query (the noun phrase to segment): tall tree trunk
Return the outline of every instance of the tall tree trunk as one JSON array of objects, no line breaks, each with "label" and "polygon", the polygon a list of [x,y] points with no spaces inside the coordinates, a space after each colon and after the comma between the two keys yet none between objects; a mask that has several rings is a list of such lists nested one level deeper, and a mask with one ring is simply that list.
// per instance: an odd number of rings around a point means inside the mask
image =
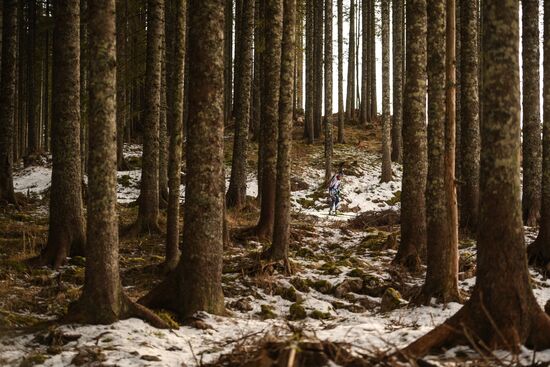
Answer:
[{"label": "tall tree trunk", "polygon": [[52,90],[53,94],[52,113],[52,179],[50,193],[48,243],[37,260],[40,265],[46,265],[57,268],[65,262],[67,256],[84,255],[85,235],[82,194],[80,151],[80,71],[79,67],[80,59],[80,10],[79,1],[57,1],[55,5],[55,18],[53,44],[53,66]]},{"label": "tall tree trunk", "polygon": [[480,157],[479,114],[479,107],[478,78],[479,72],[478,63],[478,12],[479,0],[462,1],[460,9],[461,13],[461,84],[460,92],[461,96],[461,108],[460,112],[461,134],[460,165],[461,173],[460,178],[462,183],[460,187],[460,225],[462,229],[471,234],[476,234],[477,230],[479,205],[479,161]]},{"label": "tall tree trunk", "polygon": [[344,142],[344,113],[343,90],[343,0],[337,0],[337,6],[338,48],[338,139],[338,143],[343,144]]},{"label": "tall tree trunk", "polygon": [[369,57],[371,65],[370,70],[371,73],[369,86],[370,84],[371,108],[371,119],[376,119],[377,117],[378,106],[377,105],[377,79],[376,75],[377,71],[376,66],[376,0],[371,0],[370,14],[369,15],[370,19],[369,23],[370,29],[370,57]]},{"label": "tall tree trunk", "polygon": [[253,71],[252,99],[251,120],[252,141],[259,142],[260,133],[261,89],[261,49],[260,51],[261,43],[261,34],[262,26],[260,16],[261,0],[255,0],[254,19],[254,48]]},{"label": "tall tree trunk", "polygon": [[314,101],[314,54],[313,50],[314,28],[313,24],[314,22],[314,5],[312,4],[313,0],[306,0],[307,3],[306,8],[306,95],[305,118],[305,125],[304,136],[307,140],[309,144],[313,144],[315,139],[314,132],[314,122],[313,111],[315,106]]},{"label": "tall tree trunk", "polygon": [[0,81],[0,112],[0,202],[5,202],[17,204],[14,192],[13,179],[13,146],[15,137],[14,132],[15,106],[16,80],[17,54],[18,14],[18,0],[3,0],[2,42],[1,74]]},{"label": "tall tree trunk", "polygon": [[325,98],[324,103],[325,111],[324,121],[325,147],[325,182],[329,183],[332,173],[333,140],[332,105],[332,83],[333,77],[332,64],[333,60],[332,39],[333,29],[332,25],[333,17],[333,7],[332,0],[325,0],[325,28],[324,51],[324,88]]},{"label": "tall tree trunk", "polygon": [[88,150],[88,103],[89,99],[88,86],[88,70],[90,61],[88,49],[88,4],[87,6],[88,0],[80,0],[80,66],[80,148],[81,170],[81,175],[83,180],[87,170]]},{"label": "tall tree trunk", "polygon": [[291,202],[290,175],[292,128],[292,102],[293,98],[292,81],[292,72],[294,68],[293,52],[295,40],[295,28],[296,0],[283,0],[283,21],[280,93],[279,108],[279,127],[277,165],[275,223],[274,221],[273,244],[269,252],[269,259],[282,261],[287,271],[291,271],[288,259],[288,253],[290,237],[290,208]]},{"label": "tall tree trunk", "polygon": [[243,7],[240,19],[242,23],[240,27],[241,30],[239,34],[241,38],[237,51],[239,60],[238,67],[235,71],[235,81],[237,86],[234,100],[235,118],[235,129],[231,175],[226,200],[227,207],[239,209],[246,205],[247,153],[251,97],[252,69],[252,57],[254,18],[254,0],[243,0]]},{"label": "tall tree trunk", "polygon": [[401,163],[403,158],[402,135],[403,113],[403,34],[403,0],[392,0],[392,16],[393,36],[392,40],[393,56],[393,86],[392,90],[393,94],[393,104],[392,129],[391,133],[392,143],[392,148],[391,155],[392,161]]},{"label": "tall tree trunk", "polygon": [[539,44],[539,0],[522,0],[522,48],[523,66],[523,144],[522,155],[523,177],[522,210],[524,223],[529,226],[535,226],[540,218],[542,149],[541,138],[540,107],[540,78],[539,63],[540,59]]},{"label": "tall tree trunk", "polygon": [[294,98],[296,105],[296,109],[303,112],[303,100],[304,80],[303,76],[304,58],[304,48],[303,44],[304,40],[304,22],[305,0],[296,0],[296,37],[295,41],[296,63],[295,67],[296,73],[296,85]]},{"label": "tall tree trunk", "polygon": [[[45,30],[45,34],[44,63],[44,89],[43,98],[42,105],[43,103],[44,129],[43,145],[45,151],[48,152],[50,151],[50,53],[50,40],[51,38],[49,30]],[[50,19],[50,0],[46,0],[45,9],[45,15],[47,19]],[[81,95],[82,97],[82,90]],[[82,110],[81,113],[82,116]]]},{"label": "tall tree trunk", "polygon": [[382,163],[381,182],[388,182],[392,180],[391,155],[391,131],[390,108],[390,41],[390,7],[389,0],[382,0],[381,4],[382,26],[382,87],[383,91],[382,110]]},{"label": "tall tree trunk", "polygon": [[426,218],[425,199],[426,177],[427,166],[426,161],[426,61],[426,33],[427,29],[426,0],[407,0],[406,7],[406,35],[407,39],[406,64],[406,76],[404,94],[403,147],[402,207],[401,212],[401,240],[394,263],[402,265],[411,270],[418,270],[420,263],[420,256],[424,253],[426,245]]},{"label": "tall tree trunk", "polygon": [[165,272],[169,272],[175,269],[180,258],[179,241],[179,218],[180,196],[181,169],[183,140],[183,99],[184,77],[185,48],[180,45],[185,45],[186,25],[186,10],[187,0],[171,0],[170,3],[174,5],[170,13],[166,13],[167,18],[170,17],[170,22],[167,22],[166,42],[167,50],[167,83],[167,122],[169,130],[169,140],[168,182],[169,190],[167,216],[167,228],[166,253],[164,267]]},{"label": "tall tree trunk", "polygon": [[31,163],[35,161],[34,156],[39,153],[39,139],[37,122],[36,117],[35,86],[35,81],[36,77],[35,73],[36,45],[35,47],[36,37],[36,18],[37,14],[36,5],[36,0],[27,0],[28,17],[27,22],[28,23],[27,40],[27,50],[26,54],[27,58],[27,84],[27,128],[28,133],[27,154],[26,163]]},{"label": "tall tree trunk", "polygon": [[322,109],[323,101],[323,32],[323,0],[315,1],[314,12],[314,57],[314,111],[313,115],[314,121],[314,136],[316,140],[321,136],[323,113]]},{"label": "tall tree trunk", "polygon": [[254,68],[258,68],[257,85],[256,109],[254,112],[258,128],[257,134],[258,138],[258,157],[257,172],[258,192],[257,199],[258,203],[261,203],[262,195],[262,186],[264,159],[264,124],[262,114],[263,106],[265,102],[265,62],[265,45],[266,41],[265,34],[265,14],[266,0],[258,0],[258,10],[256,19],[257,19],[255,30],[255,50],[259,50],[259,55],[257,59],[258,64]]},{"label": "tall tree trunk", "polygon": [[262,195],[260,217],[256,230],[258,237],[268,239],[272,237],[275,205],[275,190],[277,151],[277,134],[280,74],[281,51],[282,9],[281,0],[266,0],[265,32],[266,42],[265,56],[263,60],[265,74],[264,83],[265,100],[262,101],[263,156],[262,183]]},{"label": "tall tree trunk", "polygon": [[118,224],[116,206],[116,186],[117,182],[116,169],[116,101],[115,0],[97,0],[89,2],[89,49],[94,58],[94,62],[90,63],[89,100],[90,145],[87,220],[87,236],[90,240],[86,252],[85,282],[80,298],[69,306],[69,312],[65,321],[72,323],[110,324],[122,318],[137,317],[144,318],[154,326],[167,327],[166,323],[145,308],[132,302],[124,292],[120,279],[118,257]]},{"label": "tall tree trunk", "polygon": [[368,91],[369,85],[368,81],[369,65],[368,61],[369,55],[368,51],[369,47],[368,30],[368,22],[369,6],[370,0],[361,0],[362,11],[361,20],[362,25],[361,30],[362,45],[361,66],[361,97],[362,101],[360,111],[360,116],[361,124],[366,125],[368,121],[368,112],[370,108],[369,104],[370,100]]},{"label": "tall tree trunk", "polygon": [[159,209],[159,128],[161,91],[161,71],[164,0],[148,0],[148,18],[146,64],[145,88],[147,92],[145,96],[145,112],[143,120],[143,140],[142,171],[140,191],[138,216],[135,223],[130,227],[127,233],[130,237],[145,233],[160,233],[160,228],[158,223]]},{"label": "tall tree trunk", "polygon": [[116,112],[117,126],[117,170],[126,170],[127,168],[123,153],[124,139],[124,130],[126,115],[126,83],[125,79],[126,73],[126,26],[127,19],[123,10],[124,8],[124,0],[116,0],[116,27],[117,31],[116,35],[117,39],[116,45],[117,59],[117,71],[116,75],[117,83],[117,108]]},{"label": "tall tree trunk", "polygon": [[407,355],[419,357],[434,349],[447,348],[472,342],[490,349],[506,349],[517,353],[521,344],[537,350],[550,347],[550,318],[541,309],[532,291],[525,253],[521,207],[520,168],[520,136],[519,39],[519,12],[518,2],[513,0],[483,0],[484,33],[483,46],[484,59],[483,66],[483,113],[481,159],[481,188],[480,229],[478,238],[476,283],[469,301],[453,316],[444,323],[407,347],[403,352]]},{"label": "tall tree trunk", "polygon": [[224,118],[225,124],[228,124],[231,117],[232,103],[233,68],[232,58],[233,50],[233,0],[225,0],[224,15],[225,19],[224,20],[225,24],[224,33]]},{"label": "tall tree trunk", "polygon": [[[161,63],[161,96],[160,103],[159,126],[159,208],[166,208],[168,199],[168,163],[169,147],[167,119],[167,101],[166,90],[167,86],[166,63],[167,62],[165,52],[166,44],[164,37],[162,42]],[[163,24],[166,22],[163,18]]]},{"label": "tall tree trunk", "polygon": [[223,174],[223,130],[224,98],[223,35],[224,11],[223,2],[211,0],[191,0],[189,6],[189,89],[194,92],[189,94],[189,125],[186,155],[187,177],[183,240],[184,248],[181,259],[174,273],[142,299],[141,302],[151,306],[164,308],[175,312],[182,320],[191,317],[196,311],[204,311],[215,314],[222,314],[224,310],[224,298],[221,285],[223,244],[224,179]]},{"label": "tall tree trunk", "polygon": [[[460,300],[458,288],[458,238],[456,218],[456,197],[454,193],[454,128],[454,99],[454,0],[428,0],[427,8],[428,26],[427,48],[428,52],[428,176],[426,192],[427,234],[427,269],[425,282],[417,301],[428,305],[433,297],[445,303]],[[452,44],[452,51],[448,46]],[[452,162],[448,161],[452,155]]]},{"label": "tall tree trunk", "polygon": [[355,0],[350,0],[349,27],[349,37],[348,42],[349,46],[348,55],[348,77],[347,84],[346,107],[346,117],[349,121],[354,119],[355,100]]}]

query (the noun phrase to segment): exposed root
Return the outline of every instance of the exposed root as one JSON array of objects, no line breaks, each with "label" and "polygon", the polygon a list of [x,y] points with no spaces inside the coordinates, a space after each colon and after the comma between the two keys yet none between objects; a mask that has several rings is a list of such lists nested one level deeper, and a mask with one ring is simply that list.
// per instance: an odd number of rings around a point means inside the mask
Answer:
[{"label": "exposed root", "polygon": [[163,233],[158,222],[146,221],[138,217],[138,219],[132,224],[125,228],[122,232],[123,237],[128,239],[137,238],[143,235],[151,235],[155,234],[159,235]]},{"label": "exposed root", "polygon": [[438,289],[434,287],[424,285],[419,290],[416,295],[413,296],[411,303],[415,305],[430,305],[433,299],[440,303],[446,304],[452,302],[463,303],[463,299],[458,288],[450,289]]},{"label": "exposed root", "polygon": [[421,261],[419,256],[415,253],[404,254],[399,251],[396,256],[392,262],[392,265],[396,266],[400,266],[406,269],[412,273],[416,273],[420,271]]},{"label": "exposed root", "polygon": [[178,295],[178,288],[176,278],[176,273],[172,272],[168,277],[155,287],[148,293],[136,302],[145,307],[155,309],[165,309],[177,313],[179,308]]},{"label": "exposed root", "polygon": [[69,305],[69,309],[67,315],[60,320],[64,323],[93,324],[109,324],[121,320],[135,317],[143,320],[153,326],[158,328],[169,329],[170,325],[150,310],[145,307],[134,302],[123,292],[120,296],[121,305],[109,311],[103,308],[100,312],[96,309],[95,301],[82,298]]}]

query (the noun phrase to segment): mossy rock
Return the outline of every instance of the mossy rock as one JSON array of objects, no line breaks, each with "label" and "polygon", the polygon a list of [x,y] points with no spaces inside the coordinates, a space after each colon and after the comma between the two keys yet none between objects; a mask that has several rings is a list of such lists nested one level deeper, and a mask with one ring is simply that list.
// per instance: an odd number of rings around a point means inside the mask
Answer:
[{"label": "mossy rock", "polygon": [[132,185],[132,180],[130,176],[131,175],[122,175],[117,178],[117,183],[121,186],[126,188],[130,188]]},{"label": "mossy rock", "polygon": [[296,256],[308,259],[315,259],[316,257],[316,255],[313,250],[310,249],[306,247],[300,247],[296,252]]},{"label": "mossy rock", "polygon": [[303,292],[309,292],[309,288],[308,281],[305,279],[299,277],[295,277],[291,279],[290,282],[298,291]]},{"label": "mossy rock", "polygon": [[32,315],[25,314],[21,314],[12,312],[5,310],[0,310],[0,327],[5,328],[9,328],[26,327],[34,325],[42,320]]},{"label": "mossy rock", "polygon": [[267,304],[263,304],[262,303],[260,312],[258,313],[262,319],[272,319],[277,318],[277,315],[273,307]]},{"label": "mossy rock", "polygon": [[300,204],[303,208],[308,209],[315,208],[315,200],[307,198],[300,198],[298,199],[297,200],[298,204]]},{"label": "mossy rock", "polygon": [[71,265],[80,267],[84,267],[86,262],[86,258],[81,256],[75,256],[68,260],[69,265]]},{"label": "mossy rock", "polygon": [[346,294],[351,292],[356,293],[360,293],[363,287],[363,283],[362,279],[357,278],[354,278],[350,279],[346,279],[337,286],[334,289],[334,294],[335,296],[340,298],[344,296]]},{"label": "mossy rock", "polygon": [[63,280],[79,285],[80,285],[84,284],[85,272],[84,268],[71,266],[66,269],[62,276]]},{"label": "mossy rock", "polygon": [[320,270],[326,275],[338,275],[342,273],[342,272],[338,266],[334,263],[330,262],[325,262],[322,266],[321,264]]},{"label": "mossy rock", "polygon": [[393,197],[385,201],[387,205],[393,206],[400,202],[401,202],[401,191],[396,191],[393,196]]},{"label": "mossy rock", "polygon": [[345,258],[338,260],[336,263],[337,266],[348,267],[352,267],[353,265],[351,261],[347,258]]},{"label": "mossy rock", "polygon": [[330,313],[326,312],[323,312],[319,310],[313,310],[309,315],[311,318],[319,320],[326,320],[331,318],[332,317]]},{"label": "mossy rock", "polygon": [[386,249],[386,246],[391,233],[383,231],[377,230],[368,234],[361,242],[360,247],[366,250],[373,251],[380,251]]},{"label": "mossy rock", "polygon": [[298,320],[302,320],[306,318],[307,314],[303,306],[299,303],[293,303],[289,308],[289,314],[288,319],[293,321]]},{"label": "mossy rock", "polygon": [[178,329],[180,326],[178,322],[173,318],[172,314],[166,311],[160,311],[156,312],[157,316],[167,323],[170,328],[173,329]]},{"label": "mossy rock", "polygon": [[331,283],[326,280],[317,280],[315,281],[310,281],[309,284],[310,286],[319,292],[325,294],[331,294],[333,290],[333,287]]},{"label": "mossy rock", "polygon": [[32,367],[30,366],[41,365],[45,363],[48,358],[48,357],[42,354],[38,353],[34,353],[28,356],[27,356],[23,359],[19,365],[19,367]]},{"label": "mossy rock", "polygon": [[387,312],[403,307],[406,303],[402,298],[401,294],[393,288],[389,287],[384,292],[382,296],[380,307],[381,307],[381,312]]},{"label": "mossy rock", "polygon": [[292,286],[288,287],[277,287],[274,292],[274,294],[279,296],[284,299],[292,302],[296,302],[300,300],[301,296],[297,294],[296,289]]},{"label": "mossy rock", "polygon": [[362,270],[358,268],[354,268],[346,274],[347,276],[352,277],[356,277],[361,278],[365,276],[365,272]]},{"label": "mossy rock", "polygon": [[379,278],[371,274],[367,274],[362,277],[363,283],[361,293],[368,295],[372,297],[380,297],[384,292],[386,287],[383,281]]}]

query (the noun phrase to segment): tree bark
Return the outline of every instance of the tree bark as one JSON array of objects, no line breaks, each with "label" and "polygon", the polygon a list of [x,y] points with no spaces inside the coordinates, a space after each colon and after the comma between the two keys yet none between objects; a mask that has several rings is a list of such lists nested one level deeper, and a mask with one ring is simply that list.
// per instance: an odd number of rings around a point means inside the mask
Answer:
[{"label": "tree bark", "polygon": [[126,83],[125,79],[126,73],[126,26],[127,19],[123,10],[124,8],[124,0],[116,0],[116,14],[117,30],[116,34],[117,40],[116,44],[117,60],[117,71],[116,75],[117,81],[117,108],[116,112],[117,126],[117,170],[126,170],[127,168],[123,153],[124,141],[124,131],[126,115]]},{"label": "tree bark", "polygon": [[371,46],[370,48],[370,56],[369,58],[371,66],[370,67],[370,94],[371,100],[370,104],[371,108],[371,120],[377,119],[378,112],[377,99],[377,93],[376,58],[376,4],[375,0],[371,0],[371,3],[369,17],[369,25],[370,29],[369,38]]},{"label": "tree bark", "polygon": [[256,230],[257,237],[268,239],[272,237],[275,205],[275,190],[277,151],[277,131],[280,77],[281,49],[282,11],[282,5],[281,0],[266,0],[266,15],[265,19],[266,27],[265,33],[266,41],[265,59],[263,61],[265,74],[264,87],[265,99],[262,103],[263,154],[262,185],[262,195],[260,217]]},{"label": "tree bark", "polygon": [[393,54],[393,101],[392,132],[391,130],[392,146],[391,157],[393,162],[402,163],[403,154],[402,139],[403,111],[403,34],[403,0],[392,0],[392,16],[393,36],[392,40]]},{"label": "tree bark", "polygon": [[371,109],[369,104],[370,100],[368,91],[369,85],[368,81],[369,69],[369,61],[368,63],[369,55],[368,23],[368,19],[370,0],[361,0],[361,7],[362,10],[361,19],[362,24],[361,29],[362,46],[361,65],[361,97],[362,101],[360,110],[361,124],[366,125],[368,121],[368,111]]},{"label": "tree bark", "polygon": [[323,113],[322,107],[323,105],[323,16],[324,4],[322,0],[314,1],[314,30],[313,34],[314,42],[314,61],[314,111],[313,115],[314,123],[314,138],[317,139],[321,136]]},{"label": "tree bark", "polygon": [[382,163],[381,182],[388,182],[392,180],[391,155],[391,131],[390,108],[390,47],[389,43],[390,39],[390,7],[389,0],[382,0],[381,4],[382,26],[382,87],[383,91],[382,110]]},{"label": "tree bark", "polygon": [[241,209],[246,203],[247,155],[251,97],[252,71],[252,57],[254,18],[254,1],[248,0],[243,0],[243,6],[242,13],[240,17],[241,22],[239,35],[240,37],[239,47],[236,51],[238,55],[239,62],[235,71],[235,83],[236,83],[234,103],[235,117],[235,128],[232,163],[231,173],[228,191],[226,197],[226,203],[228,208]]},{"label": "tree bark", "polygon": [[433,350],[467,344],[473,342],[490,350],[503,349],[518,352],[521,344],[538,351],[550,347],[550,318],[542,311],[532,291],[525,253],[520,192],[520,118],[519,57],[519,18],[517,1],[509,0],[503,1],[483,0],[484,29],[483,44],[484,61],[483,66],[483,122],[481,130],[481,187],[480,227],[477,254],[477,277],[471,298],[458,312],[444,323],[410,345],[403,352],[407,355],[419,357]]},{"label": "tree bark", "polygon": [[477,229],[479,206],[479,161],[480,157],[479,114],[479,93],[478,78],[479,74],[478,47],[478,0],[462,1],[460,9],[461,13],[461,86],[460,90],[461,98],[461,134],[460,139],[461,143],[460,158],[461,179],[462,183],[460,187],[460,225],[463,230],[471,234],[476,234]]},{"label": "tree bark", "polygon": [[539,0],[522,0],[522,25],[523,89],[523,144],[522,155],[523,177],[522,210],[524,223],[529,226],[535,226],[540,218],[542,149],[541,138],[540,107],[540,78],[539,63],[540,59],[539,44]]},{"label": "tree bark", "polygon": [[454,22],[455,17],[453,0],[428,0],[427,6],[428,28],[428,62],[427,66],[428,74],[428,174],[426,194],[427,234],[427,269],[425,283],[416,301],[428,305],[433,297],[444,303],[460,301],[458,286],[458,242],[456,206],[456,195],[454,179],[454,92],[454,49],[455,45]]},{"label": "tree bark", "polygon": [[[163,209],[167,208],[168,194],[168,168],[169,142],[167,120],[167,101],[166,90],[167,86],[166,73],[166,52],[165,37],[162,41],[161,62],[161,93],[159,119],[159,201],[159,208]],[[164,18],[161,23],[165,24]]]},{"label": "tree bark", "polygon": [[324,93],[325,97],[324,104],[325,114],[324,118],[325,152],[325,182],[328,183],[332,175],[333,141],[332,108],[332,86],[333,74],[332,67],[333,49],[332,38],[333,29],[332,25],[333,15],[333,7],[332,0],[325,0],[324,4],[325,10],[325,28],[324,51]]},{"label": "tree bark", "polygon": [[160,233],[160,228],[158,223],[159,209],[159,128],[161,91],[161,62],[163,26],[164,0],[148,0],[148,9],[149,15],[148,19],[145,88],[147,92],[145,96],[145,112],[143,120],[143,139],[142,172],[140,191],[138,216],[135,223],[128,229],[127,235],[131,237],[146,233]]},{"label": "tree bark", "polygon": [[349,37],[348,41],[349,45],[348,56],[348,77],[347,84],[346,107],[346,119],[354,121],[355,99],[355,0],[350,0],[349,27]]},{"label": "tree bark", "polygon": [[85,226],[83,210],[80,150],[80,6],[79,1],[57,1],[55,7],[53,47],[52,110],[52,179],[50,193],[48,242],[38,259],[38,265],[46,265],[57,268],[65,263],[67,256],[84,256],[85,236]]},{"label": "tree bark", "polygon": [[181,46],[185,44],[186,24],[186,10],[187,0],[171,0],[175,8],[169,13],[165,14],[170,17],[170,23],[167,23],[166,38],[167,52],[167,72],[167,100],[168,104],[167,117],[167,122],[169,130],[169,140],[168,182],[169,190],[167,216],[166,252],[164,270],[167,273],[175,269],[180,258],[179,241],[179,215],[182,153],[183,143],[183,99],[184,77],[185,47]]},{"label": "tree bark", "polygon": [[313,36],[314,32],[313,19],[313,11],[314,5],[312,4],[313,0],[307,0],[306,11],[306,96],[305,119],[305,124],[304,137],[307,138],[308,144],[313,144],[315,139],[314,132],[314,119],[313,115],[314,105],[314,69]]},{"label": "tree bark", "polygon": [[343,144],[344,142],[344,117],[343,82],[343,0],[337,0],[337,7],[338,47],[338,139],[338,143]]},{"label": "tree bark", "polygon": [[232,105],[232,94],[233,72],[233,65],[232,61],[233,47],[233,0],[225,0],[224,15],[225,19],[224,38],[224,118],[225,124],[229,123],[231,117]]},{"label": "tree bark", "polygon": [[293,98],[292,81],[292,72],[294,68],[293,52],[295,40],[295,32],[296,0],[283,0],[283,25],[280,92],[279,109],[279,127],[277,165],[275,222],[274,220],[273,244],[268,253],[271,260],[282,261],[287,272],[291,272],[288,254],[290,235],[290,199],[291,195],[290,184],[291,145],[292,135],[292,102]]},{"label": "tree bark", "polygon": [[132,302],[123,291],[119,274],[118,253],[118,228],[116,206],[117,197],[116,192],[116,97],[115,0],[98,0],[89,2],[89,52],[94,55],[94,62],[90,63],[89,100],[90,146],[87,221],[87,236],[90,240],[86,252],[85,282],[80,298],[70,305],[65,321],[71,323],[109,324],[123,318],[136,317],[144,318],[154,326],[167,327],[166,323],[145,308]]},{"label": "tree bark", "polygon": [[401,211],[401,240],[394,263],[404,266],[410,270],[415,271],[419,269],[420,263],[420,258],[425,251],[426,243],[426,218],[425,199],[426,177],[427,166],[426,161],[426,73],[426,33],[427,27],[426,0],[408,0],[406,4],[406,46],[406,76],[404,93],[403,148],[402,206]]},{"label": "tree bark", "polygon": [[36,0],[28,0],[27,3],[28,17],[27,22],[28,26],[27,35],[27,50],[26,54],[27,58],[27,84],[27,137],[28,141],[25,162],[30,164],[35,162],[36,155],[39,154],[39,140],[38,127],[36,117],[35,86],[35,81],[36,77],[35,73],[36,45],[36,11]]},{"label": "tree bark", "polygon": [[224,12],[223,2],[211,0],[191,0],[189,6],[189,88],[194,92],[189,94],[189,127],[186,154],[187,177],[182,257],[175,272],[140,301],[153,307],[165,308],[174,312],[182,319],[190,318],[196,311],[204,311],[215,314],[222,314],[224,310],[224,298],[221,285],[223,244],[223,212],[224,202],[223,151],[224,93],[223,36]]},{"label": "tree bark", "polygon": [[15,137],[14,132],[15,106],[16,82],[17,52],[18,16],[18,4],[17,0],[4,0],[3,5],[2,42],[2,50],[0,86],[0,198],[0,202],[5,202],[18,205],[14,193],[13,178],[13,146]]}]

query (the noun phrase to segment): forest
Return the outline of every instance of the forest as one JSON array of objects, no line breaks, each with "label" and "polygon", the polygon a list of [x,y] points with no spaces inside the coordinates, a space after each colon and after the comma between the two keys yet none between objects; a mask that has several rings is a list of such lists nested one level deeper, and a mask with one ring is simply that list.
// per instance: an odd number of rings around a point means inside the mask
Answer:
[{"label": "forest", "polygon": [[1,0],[0,14],[0,366],[167,366],[252,367],[389,366],[550,366],[550,118],[550,0]]}]

